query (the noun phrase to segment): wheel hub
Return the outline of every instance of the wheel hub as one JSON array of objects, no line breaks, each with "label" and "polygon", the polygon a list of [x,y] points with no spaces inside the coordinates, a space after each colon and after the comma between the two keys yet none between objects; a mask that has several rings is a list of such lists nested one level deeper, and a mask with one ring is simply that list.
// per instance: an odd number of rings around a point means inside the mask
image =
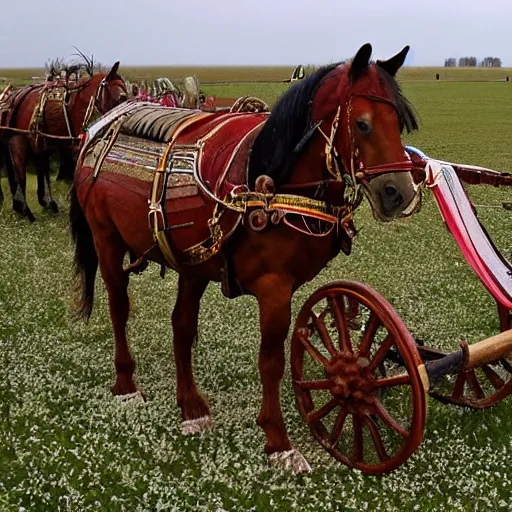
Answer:
[{"label": "wheel hub", "polygon": [[368,371],[369,361],[367,358],[354,356],[350,351],[338,354],[331,359],[326,367],[326,375],[330,380],[332,384],[330,391],[333,396],[341,401],[348,403],[349,408],[360,408],[361,402],[369,404],[373,401],[375,386],[375,382],[371,372]]}]

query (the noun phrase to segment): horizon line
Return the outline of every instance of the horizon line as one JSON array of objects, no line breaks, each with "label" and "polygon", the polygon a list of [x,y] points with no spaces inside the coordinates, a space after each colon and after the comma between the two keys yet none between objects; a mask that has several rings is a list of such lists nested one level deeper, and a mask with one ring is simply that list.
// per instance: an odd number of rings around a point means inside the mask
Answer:
[{"label": "horizon line", "polygon": [[[323,66],[331,64],[317,64],[313,63],[301,64],[123,64],[121,61],[120,68],[126,67],[143,68],[156,68],[160,67],[171,68],[193,68],[197,67],[204,68],[234,68],[238,67],[249,68],[260,68],[264,67],[268,68],[295,67],[301,65],[305,67],[310,66]],[[434,68],[457,69],[465,69],[469,68],[476,69],[503,69],[512,68],[512,66],[503,65],[500,67],[465,66],[452,66],[448,67],[443,65],[423,64],[425,65],[403,65],[401,69],[406,68]],[[13,70],[36,69],[44,69],[45,65],[26,65],[22,66],[0,67],[0,70]],[[108,68],[108,64],[104,64],[100,62],[99,64]]]}]

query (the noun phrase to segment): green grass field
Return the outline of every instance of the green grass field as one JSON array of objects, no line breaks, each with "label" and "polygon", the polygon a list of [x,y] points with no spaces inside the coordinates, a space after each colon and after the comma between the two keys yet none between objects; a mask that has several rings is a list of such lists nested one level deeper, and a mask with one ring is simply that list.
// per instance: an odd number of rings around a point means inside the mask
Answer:
[{"label": "green grass field", "polygon": [[[205,67],[151,66],[125,66],[121,63],[120,72],[128,79],[138,81],[142,79],[151,81],[159,77],[167,77],[173,80],[180,80],[187,76],[194,75],[198,76],[200,83],[217,82],[272,82],[286,80],[291,76],[294,66],[265,67],[261,66],[238,66],[234,67],[222,66]],[[507,76],[512,76],[512,68],[455,68],[433,67],[403,67],[398,74],[402,81],[434,81],[438,72],[442,81],[504,81]],[[0,84],[11,81],[15,85],[21,85],[31,83],[33,78],[44,76],[44,68],[16,69],[0,69]],[[307,71],[311,66],[304,64]]]},{"label": "green grass field", "polygon": [[[352,471],[336,462],[313,440],[295,408],[288,366],[283,383],[283,412],[292,439],[313,466],[312,474],[295,476],[269,469],[263,452],[264,436],[255,423],[261,395],[257,366],[258,320],[256,302],[251,298],[224,300],[218,285],[212,285],[204,296],[195,361],[198,383],[210,400],[217,429],[197,437],[183,437],[180,432],[180,414],[175,402],[175,374],[169,317],[176,294],[176,277],[170,272],[162,282],[156,265],[131,280],[132,315],[129,324],[129,336],[138,366],[136,378],[150,399],[145,405],[117,402],[108,391],[113,382],[113,340],[103,282],[98,279],[95,311],[88,325],[69,321],[72,253],[67,220],[67,187],[60,182],[54,186],[63,213],[56,216],[40,212],[35,195],[35,179],[29,178],[29,200],[39,221],[33,225],[18,218],[4,204],[0,219],[0,511],[117,510],[233,511],[416,510],[509,510],[512,502],[511,437],[508,422],[512,415],[512,399],[481,413],[443,405],[430,398],[424,442],[406,465],[381,479]],[[413,334],[430,345],[450,350],[462,339],[474,342],[499,332],[495,304],[469,268],[443,224],[433,198],[427,192],[421,212],[407,220],[382,225],[374,220],[366,202],[357,212],[356,223],[360,230],[351,257],[340,256],[313,281],[299,290],[292,301],[294,316],[313,289],[336,278],[360,279],[377,289],[393,304]],[[404,70],[404,89],[420,114],[422,129],[405,140],[434,157],[483,165],[511,172],[512,87],[504,83],[444,83],[426,78],[408,79]],[[493,207],[510,200],[510,190],[471,186],[469,193],[485,226],[505,256],[512,259],[512,217],[509,211]],[[280,84],[230,85],[228,97],[250,92],[271,101],[281,92]]]}]

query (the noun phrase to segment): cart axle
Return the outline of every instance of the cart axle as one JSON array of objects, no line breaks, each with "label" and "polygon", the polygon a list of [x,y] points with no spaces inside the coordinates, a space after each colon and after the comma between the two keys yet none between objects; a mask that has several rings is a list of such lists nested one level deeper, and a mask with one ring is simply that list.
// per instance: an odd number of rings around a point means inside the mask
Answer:
[{"label": "cart axle", "polygon": [[449,374],[457,374],[464,367],[467,360],[467,352],[462,346],[459,350],[445,355],[445,356],[435,360],[425,362],[425,366],[430,383],[434,382]]}]

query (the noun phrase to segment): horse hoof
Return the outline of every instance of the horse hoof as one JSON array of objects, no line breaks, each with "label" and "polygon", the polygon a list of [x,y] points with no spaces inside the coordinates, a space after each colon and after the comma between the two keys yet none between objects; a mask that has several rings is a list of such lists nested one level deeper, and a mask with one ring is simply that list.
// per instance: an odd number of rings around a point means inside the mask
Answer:
[{"label": "horse hoof", "polygon": [[190,420],[186,420],[182,422],[181,427],[183,435],[191,435],[200,433],[204,431],[212,429],[214,426],[211,416],[207,415],[202,417]]},{"label": "horse hoof", "polygon": [[58,206],[55,201],[53,201],[48,203],[46,202],[40,202],[40,204],[45,211],[55,214],[59,213],[59,210]]},{"label": "horse hoof", "polygon": [[275,452],[269,455],[269,461],[271,466],[282,470],[290,471],[295,474],[305,472],[311,472],[311,467],[307,461],[299,451],[293,448],[291,450],[279,452]]},{"label": "horse hoof", "polygon": [[140,403],[145,404],[146,400],[143,394],[140,390],[135,391],[137,392],[120,395],[115,395],[116,399],[121,402]]},{"label": "horse hoof", "polygon": [[30,222],[34,222],[37,220],[36,219],[29,208],[20,201],[16,200],[13,200],[13,202],[12,207],[13,211],[17,213],[23,217],[26,217]]}]

